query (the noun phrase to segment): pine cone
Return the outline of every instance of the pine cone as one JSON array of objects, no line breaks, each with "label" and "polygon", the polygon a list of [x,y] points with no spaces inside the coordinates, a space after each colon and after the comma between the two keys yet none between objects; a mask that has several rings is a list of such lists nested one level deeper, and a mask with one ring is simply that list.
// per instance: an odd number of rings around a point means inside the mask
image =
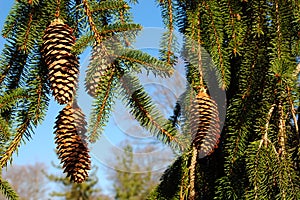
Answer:
[{"label": "pine cone", "polygon": [[78,59],[75,55],[71,53],[72,48],[75,43],[75,37],[71,34],[73,34],[73,30],[67,25],[63,23],[60,19],[56,19],[48,26],[43,37],[42,51],[42,57],[44,61],[48,68],[49,72],[48,78],[49,78],[53,95],[57,101],[61,104],[65,104],[71,101],[74,95],[77,86],[77,82],[79,70],[79,63]]},{"label": "pine cone", "polygon": [[79,183],[83,182],[88,176],[88,170],[90,170],[91,161],[90,160],[89,151],[87,145],[85,141],[84,132],[86,132],[85,126],[86,124],[84,116],[79,107],[73,107],[68,104],[58,115],[55,127],[56,141],[59,158],[60,158],[62,163],[63,163],[64,173],[67,172],[67,177],[70,177],[72,181]]},{"label": "pine cone", "polygon": [[217,106],[215,102],[207,93],[203,92],[199,92],[192,104],[191,111],[191,130],[193,141],[193,143],[199,152],[199,156],[203,157],[212,153],[215,147],[216,148],[219,141],[220,133],[220,125],[219,114]]},{"label": "pine cone", "polygon": [[92,54],[89,66],[87,67],[85,83],[85,86],[87,93],[93,97],[95,97],[97,92],[98,87],[101,86],[101,82],[106,79],[107,79],[114,69],[113,66],[113,60],[108,54],[106,47],[102,44],[98,44],[93,47]]}]

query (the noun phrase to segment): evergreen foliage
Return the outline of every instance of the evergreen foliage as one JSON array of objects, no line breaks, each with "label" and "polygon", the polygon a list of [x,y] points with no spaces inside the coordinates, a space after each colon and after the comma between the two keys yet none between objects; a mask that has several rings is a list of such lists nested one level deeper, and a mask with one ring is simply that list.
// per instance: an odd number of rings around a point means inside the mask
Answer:
[{"label": "evergreen foliage", "polygon": [[[179,0],[174,2],[176,6],[176,24],[179,30],[193,40],[186,40],[185,51],[197,53],[197,45],[204,47],[210,55],[220,77],[220,87],[226,89],[227,101],[227,107],[225,125],[222,131],[220,147],[211,155],[197,161],[196,172],[196,197],[191,196],[192,191],[177,190],[181,193],[174,199],[180,199],[184,195],[190,199],[299,199],[299,158],[297,154],[299,147],[299,123],[297,110],[298,106],[298,79],[297,58],[299,54],[299,17],[295,12],[299,11],[298,1],[190,1]],[[198,75],[206,67],[203,61],[203,53],[197,55],[198,62],[187,62],[187,80],[196,92],[204,78]],[[187,115],[183,111],[191,105],[190,99],[181,98],[176,105],[181,105],[180,110],[181,115],[178,115],[178,106],[175,107],[174,115],[171,119],[176,126],[181,117],[184,124]],[[176,179],[178,173],[174,173],[172,177],[162,177],[162,185],[167,179],[171,180]],[[150,195],[154,199],[161,199],[160,195],[166,194],[162,191]],[[173,193],[162,197],[169,200],[175,197]],[[179,164],[174,163],[166,172],[169,172]],[[191,167],[190,163],[180,169],[187,170]],[[169,18],[162,7],[163,18]],[[184,54],[189,61],[188,54]],[[159,185],[157,191],[163,186]]]},{"label": "evergreen foliage", "polygon": [[[44,32],[51,22],[58,18],[74,30],[75,44],[68,54],[77,56],[90,46],[94,47],[101,46],[104,56],[94,55],[87,70],[86,91],[94,97],[93,108],[88,129],[88,139],[95,143],[101,135],[110,115],[116,97],[121,97],[129,110],[139,123],[164,144],[168,144],[179,154],[179,158],[168,168],[162,177],[161,182],[148,198],[153,199],[300,199],[300,173],[299,162],[300,158],[299,113],[299,67],[296,62],[299,57],[300,5],[298,1],[288,0],[217,1],[165,0],[158,1],[167,31],[162,37],[160,60],[130,47],[141,27],[133,22],[130,11],[130,5],[138,2],[118,0],[109,1],[89,0],[22,0],[16,1],[6,21],[2,33],[7,42],[0,58],[0,120],[1,152],[0,163],[1,167],[6,166],[12,155],[24,139],[30,139],[35,127],[41,123],[46,112],[50,98],[51,80],[47,78],[51,72],[42,56],[42,40]],[[198,110],[193,105],[197,94],[204,90],[211,101],[221,109],[216,94],[211,93],[209,84],[206,77],[208,71],[216,71],[220,87],[226,94],[226,115],[219,145],[212,154],[199,158],[199,151],[195,151],[196,143],[203,143],[203,138],[196,134],[196,140],[185,141],[192,134],[196,126],[193,121],[198,111],[208,112],[207,102]],[[137,78],[137,74],[145,70],[156,75],[167,77],[173,73],[173,66],[176,62],[177,45],[174,33],[176,29],[186,36],[181,54],[185,60],[186,77],[188,84],[186,90],[177,101],[173,115],[168,120],[161,114]],[[5,195],[13,197],[15,195],[5,181],[1,181],[1,188]],[[205,117],[199,121],[199,127],[206,128],[203,124],[209,121]],[[73,97],[62,104],[76,102],[76,90]],[[215,108],[209,119],[218,112]],[[213,134],[218,135],[216,127]],[[203,47],[208,53],[202,52]],[[59,79],[54,76],[55,82]],[[71,88],[77,89],[73,84]]]},{"label": "evergreen foliage", "polygon": [[0,184],[0,189],[3,195],[9,200],[19,199],[18,198],[18,197],[17,193],[16,193],[8,182],[2,178],[1,177]]}]

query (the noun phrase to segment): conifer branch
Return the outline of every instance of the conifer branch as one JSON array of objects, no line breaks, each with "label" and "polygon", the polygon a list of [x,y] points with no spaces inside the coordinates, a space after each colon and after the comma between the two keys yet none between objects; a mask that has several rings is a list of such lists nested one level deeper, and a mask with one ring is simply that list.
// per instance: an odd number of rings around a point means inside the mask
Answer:
[{"label": "conifer branch", "polygon": [[116,51],[114,55],[111,56],[118,58],[122,60],[126,60],[132,63],[135,63],[140,64],[144,66],[147,66],[146,70],[148,71],[152,71],[154,74],[158,74],[164,77],[168,77],[172,75],[174,71],[173,67],[165,62],[159,60],[151,56],[150,55],[137,50],[126,48],[128,49],[122,49],[117,52]]},{"label": "conifer branch", "polygon": [[[192,57],[188,59],[192,61],[195,54],[198,57],[193,59],[196,60],[192,62],[192,65],[197,65],[198,69],[199,82],[197,85],[199,84],[199,88],[204,86],[203,75],[203,70],[202,55],[201,46],[202,40],[201,31],[202,31],[200,26],[201,24],[201,18],[200,7],[199,7],[194,10],[190,11],[187,12],[187,16],[190,22],[189,27],[189,40],[188,40],[186,46],[189,47],[187,51],[191,51],[193,53],[187,53]],[[187,46],[187,45],[191,45],[189,46]]]},{"label": "conifer branch", "polygon": [[[108,111],[107,113],[108,106],[110,107],[111,102],[112,104],[112,98],[111,100],[115,73],[117,72],[113,71],[110,71],[112,72],[106,76],[108,77],[104,77],[103,80],[100,80],[99,84],[102,84],[98,86],[101,87],[101,93],[96,94],[96,98],[97,100],[95,106],[96,104],[95,110],[94,108],[93,112],[89,129],[89,141],[93,143],[97,140],[99,134],[99,130],[103,129],[104,124],[108,117]],[[98,99],[99,100],[101,101],[99,103]]]},{"label": "conifer branch", "polygon": [[112,0],[108,1],[102,1],[97,4],[92,6],[91,9],[91,13],[107,11],[116,10],[129,9],[129,7],[126,2],[117,0]]},{"label": "conifer branch", "polygon": [[279,5],[278,0],[275,0],[275,7],[276,13],[275,11],[276,21],[276,29],[277,39],[278,37],[277,42],[277,46],[276,44],[277,50],[277,55],[280,60],[281,56],[281,46],[282,40],[281,25],[280,18],[279,9]]},{"label": "conifer branch", "polygon": [[88,0],[82,0],[82,2],[84,6],[86,15],[87,15],[90,26],[92,31],[93,31],[96,41],[100,44],[102,39],[100,32],[99,32],[93,19],[92,12],[89,5]]},{"label": "conifer branch", "polygon": [[[173,56],[172,47],[173,41],[172,43],[173,37],[173,33],[174,29],[173,24],[173,10],[172,1],[170,0],[168,0],[163,3],[164,4],[166,4],[168,15],[168,21],[166,25],[168,29],[168,34],[167,51],[167,57],[166,62],[170,64],[172,64],[171,59],[172,54]],[[162,4],[162,1],[161,2]]]},{"label": "conifer branch", "polygon": [[279,118],[279,128],[278,139],[278,143],[280,147],[279,151],[278,153],[284,157],[285,157],[286,153],[286,137],[285,120],[283,108],[281,102],[280,102],[278,106]]},{"label": "conifer branch", "polygon": [[[291,90],[287,85],[287,89],[286,87],[288,98],[289,104],[291,108],[291,112],[294,123],[296,133],[299,133],[299,129],[297,121],[296,112],[296,108],[295,110],[294,104],[291,97]],[[296,134],[297,140],[298,138],[298,143],[300,143],[300,135],[298,134]]]},{"label": "conifer branch", "polygon": [[195,200],[196,196],[195,182],[196,178],[196,170],[197,158],[198,152],[197,148],[193,145],[192,146],[192,155],[190,163],[189,172],[189,181],[190,179],[189,186],[189,200]]},{"label": "conifer branch", "polygon": [[17,101],[23,98],[28,98],[28,96],[23,89],[19,88],[12,90],[4,93],[0,98],[0,108],[2,111],[10,108],[15,105]]},{"label": "conifer branch", "polygon": [[4,80],[5,80],[6,76],[8,73],[10,69],[11,65],[7,65],[7,66],[2,72],[0,75],[0,86]]},{"label": "conifer branch", "polygon": [[107,35],[111,33],[119,32],[132,31],[140,30],[143,28],[140,25],[136,24],[130,24],[126,23],[128,24],[116,24],[103,26],[103,28],[98,32],[102,35]]},{"label": "conifer branch", "polygon": [[253,182],[254,186],[255,200],[259,200],[259,183],[258,178],[259,180],[258,176],[259,168],[258,170],[259,160],[259,155],[261,148],[263,144],[263,140],[261,140],[259,144],[258,151],[257,149],[255,160],[254,176],[254,178]]},{"label": "conifer branch", "polygon": [[186,199],[185,196],[186,196],[185,193],[185,187],[184,182],[185,176],[182,176],[180,187],[180,194],[179,199],[181,200],[185,200]]},{"label": "conifer branch", "polygon": [[75,53],[73,54],[78,55],[82,53],[88,46],[92,44],[93,38],[93,37],[92,33],[89,32],[77,39],[75,45],[73,46],[72,53]]},{"label": "conifer branch", "polygon": [[0,135],[2,139],[3,140],[5,141],[9,139],[10,133],[10,129],[9,125],[6,120],[1,117],[0,118]]},{"label": "conifer branch", "polygon": [[17,2],[12,8],[8,16],[7,17],[6,21],[3,28],[1,32],[2,32],[2,36],[5,38],[8,38],[9,34],[15,30],[16,26],[18,23],[18,19],[15,15],[18,11],[19,4]]},{"label": "conifer branch", "polygon": [[222,50],[222,46],[217,29],[216,25],[215,24],[215,20],[213,16],[213,14],[211,10],[209,4],[208,6],[207,2],[204,2],[205,7],[208,12],[210,19],[211,26],[213,30],[214,38],[215,36],[215,41],[217,45],[217,50],[219,58],[219,65],[221,73],[222,79],[222,87],[224,90],[227,86],[226,79],[227,74],[226,73],[225,65]]},{"label": "conifer branch", "polygon": [[168,5],[169,25],[168,24],[169,32],[169,36],[167,52],[167,63],[171,64],[171,55],[173,54],[171,49],[172,47],[173,29],[174,31],[173,22],[173,14],[172,1],[170,0],[168,0]]},{"label": "conifer branch", "polygon": [[16,129],[16,131],[15,135],[13,139],[8,146],[0,159],[0,167],[2,168],[7,165],[7,162],[12,159],[12,155],[17,149],[19,147],[24,134],[25,134],[26,130],[27,132],[29,127],[30,129],[30,119],[28,118],[26,118],[24,122]]},{"label": "conifer branch", "polygon": [[[287,193],[288,188],[285,187],[286,183],[285,179],[286,177],[284,176],[288,176],[288,180],[290,181],[290,185],[291,189],[294,189],[293,180],[291,177],[290,168],[287,164],[287,160],[288,160],[287,156],[286,147],[286,133],[285,122],[286,120],[284,116],[284,112],[283,107],[281,101],[278,106],[279,118],[279,128],[278,139],[279,149],[277,159],[278,157],[279,171],[279,178],[280,192],[282,199],[287,199]],[[296,192],[293,193],[296,194]]]},{"label": "conifer branch", "polygon": [[269,140],[268,136],[269,126],[272,114],[274,110],[275,106],[275,104],[273,104],[270,109],[268,113],[266,122],[265,127],[265,131],[263,135],[262,141],[264,142],[265,146],[269,145],[267,144],[269,143],[273,143]]},{"label": "conifer branch", "polygon": [[186,200],[189,198],[190,182],[190,167],[189,165],[191,161],[191,153],[194,153],[190,151],[189,152],[185,152],[182,156],[182,165],[180,166],[182,171],[182,173],[180,181],[180,190],[179,199],[182,200]]},{"label": "conifer branch", "polygon": [[159,4],[162,10],[162,15],[164,19],[164,23],[167,30],[163,37],[162,38],[161,45],[162,49],[160,51],[162,55],[162,59],[166,62],[171,65],[173,65],[175,61],[174,60],[174,51],[173,53],[174,39],[174,14],[173,12],[174,2],[170,0],[159,0]]},{"label": "conifer branch", "polygon": [[[43,86],[43,83],[41,79],[42,78],[38,76],[36,80],[37,80],[38,84],[35,92],[36,97],[34,99],[35,103],[36,101],[35,107],[35,111],[33,121],[33,123],[36,127],[40,121],[42,117],[41,115],[44,110],[46,110],[44,106],[45,102],[47,102],[49,101],[48,97],[44,95],[46,94],[45,93]],[[45,101],[44,99],[46,97]],[[49,105],[47,103],[45,104]]]},{"label": "conifer branch", "polygon": [[127,101],[127,105],[131,108],[131,112],[140,123],[144,127],[150,131],[151,133],[155,135],[164,142],[171,145],[183,150],[187,147],[179,140],[177,131],[173,128],[171,124],[168,123],[156,108],[151,102],[151,98],[143,91],[142,86],[138,85],[138,81],[135,77],[124,74],[120,79],[121,84],[122,88],[121,92],[125,95],[123,99]]},{"label": "conifer branch", "polygon": [[230,20],[231,27],[230,25],[230,27],[232,32],[231,35],[232,40],[231,43],[233,43],[233,55],[235,56],[239,53],[238,50],[239,45],[238,36],[239,32],[238,28],[240,27],[236,27],[237,21],[240,21],[241,19],[241,17],[239,13],[234,13],[233,8],[234,5],[229,1],[228,0],[227,4],[229,12]]},{"label": "conifer branch", "polygon": [[0,180],[0,190],[5,197],[9,200],[18,200],[19,198],[18,194],[14,191],[13,187],[9,184],[9,182],[5,180],[1,177]]},{"label": "conifer branch", "polygon": [[3,59],[4,61],[4,56],[6,59],[10,58],[9,61],[10,62],[0,62],[0,81],[0,85],[2,84],[9,72],[12,66],[14,61],[18,54],[19,50],[16,49],[18,48],[14,48],[12,47],[7,45],[3,51],[0,61]]},{"label": "conifer branch", "polygon": [[17,20],[14,21],[14,22],[10,27],[6,28],[8,30],[3,30],[2,33],[3,38],[7,38],[8,34],[13,30],[17,23]]},{"label": "conifer branch", "polygon": [[246,83],[246,89],[243,94],[242,99],[244,99],[249,96],[250,93],[254,83],[252,78],[250,77],[253,77],[255,67],[257,64],[258,60],[257,58],[259,49],[258,46],[256,46],[254,55],[251,61],[251,66],[250,70],[251,74],[248,78],[248,81]]},{"label": "conifer branch", "polygon": [[[122,25],[125,25],[126,24],[124,16],[124,12],[122,8],[120,11],[119,9],[119,14],[120,20]],[[126,35],[122,36],[124,37],[126,47],[129,47],[131,45],[129,40],[127,36],[126,38]],[[141,29],[143,27],[140,27],[140,31]]]},{"label": "conifer branch", "polygon": [[29,38],[30,30],[32,29],[31,27],[33,19],[33,9],[32,9],[29,15],[29,18],[28,23],[26,27],[27,27],[25,32],[23,44],[21,47],[26,53],[27,50],[27,45]]}]

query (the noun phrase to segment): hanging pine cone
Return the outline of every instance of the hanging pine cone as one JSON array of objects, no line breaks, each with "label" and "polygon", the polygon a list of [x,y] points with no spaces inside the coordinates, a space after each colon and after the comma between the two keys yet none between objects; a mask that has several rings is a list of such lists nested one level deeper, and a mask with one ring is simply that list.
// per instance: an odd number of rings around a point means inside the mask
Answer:
[{"label": "hanging pine cone", "polygon": [[78,59],[75,55],[71,53],[72,48],[75,43],[75,37],[71,34],[73,34],[73,30],[67,25],[63,23],[61,19],[56,19],[49,25],[45,31],[43,38],[43,42],[41,51],[43,59],[48,68],[49,72],[48,77],[50,81],[52,93],[56,100],[61,104],[65,104],[71,101],[76,89],[79,70],[79,63]]},{"label": "hanging pine cone", "polygon": [[97,90],[97,88],[98,90],[100,85],[101,87],[101,82],[106,80],[110,75],[114,69],[112,64],[113,60],[108,54],[107,49],[103,44],[98,44],[93,47],[92,54],[89,66],[87,67],[85,83],[85,87],[88,94],[95,98]]},{"label": "hanging pine cone", "polygon": [[191,111],[191,130],[193,141],[193,143],[199,152],[199,156],[203,157],[213,152],[214,148],[216,148],[219,140],[220,134],[220,125],[219,114],[217,106],[214,100],[212,100],[210,96],[205,92],[199,92],[192,104]]},{"label": "hanging pine cone", "polygon": [[58,115],[55,127],[56,141],[59,158],[60,158],[62,163],[63,163],[64,173],[67,172],[67,177],[70,177],[71,181],[79,183],[83,182],[88,176],[88,170],[90,170],[91,161],[90,160],[89,151],[87,147],[87,143],[85,142],[85,138],[84,134],[86,131],[85,127],[86,123],[84,117],[85,117],[80,108],[75,105],[75,108],[68,104]]}]

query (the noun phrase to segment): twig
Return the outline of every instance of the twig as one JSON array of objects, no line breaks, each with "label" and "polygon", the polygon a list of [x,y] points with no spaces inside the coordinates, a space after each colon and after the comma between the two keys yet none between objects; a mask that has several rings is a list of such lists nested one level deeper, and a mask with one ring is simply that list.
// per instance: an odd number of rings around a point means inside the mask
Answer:
[{"label": "twig", "polygon": [[190,172],[190,176],[189,193],[189,200],[195,200],[196,195],[195,188],[195,172],[196,168],[197,160],[198,151],[196,147],[193,144],[192,149],[192,154],[191,163],[189,168]]}]

